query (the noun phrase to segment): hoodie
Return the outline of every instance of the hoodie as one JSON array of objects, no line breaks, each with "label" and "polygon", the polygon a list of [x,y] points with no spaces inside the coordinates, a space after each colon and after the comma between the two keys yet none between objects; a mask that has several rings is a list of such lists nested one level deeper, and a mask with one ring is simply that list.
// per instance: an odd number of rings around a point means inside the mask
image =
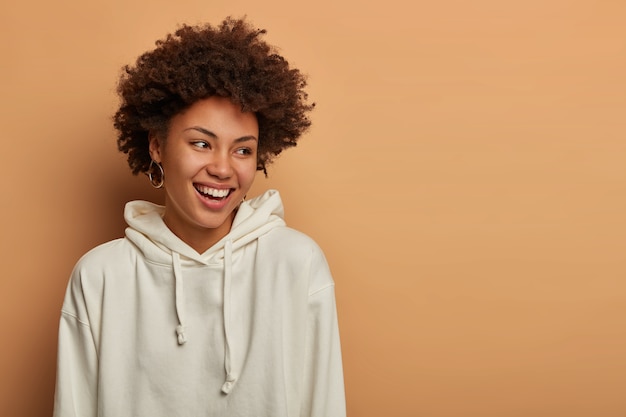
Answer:
[{"label": "hoodie", "polygon": [[344,388],[333,281],[322,251],[309,237],[285,226],[283,208],[278,192],[271,190],[260,196],[241,204],[228,234],[204,253],[199,254],[171,232],[163,222],[164,207],[143,201],[129,202],[124,210],[128,227],[124,237],[96,247],[81,258],[72,272],[61,313],[54,417],[189,417],[230,416],[266,417],[345,416]]}]

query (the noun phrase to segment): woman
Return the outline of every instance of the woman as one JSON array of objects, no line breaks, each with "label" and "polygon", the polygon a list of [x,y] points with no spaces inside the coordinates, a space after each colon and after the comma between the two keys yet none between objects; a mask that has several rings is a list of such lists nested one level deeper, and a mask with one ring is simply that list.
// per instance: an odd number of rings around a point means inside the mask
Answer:
[{"label": "woman", "polygon": [[285,416],[345,416],[345,407],[340,348],[332,279],[322,252],[310,238],[285,226],[279,193],[271,191],[251,200],[244,200],[258,169],[264,171],[274,156],[295,143],[310,124],[306,114],[314,107],[306,102],[305,78],[260,38],[263,32],[240,20],[226,19],[220,26],[182,27],[139,58],[134,67],[126,67],[118,88],[122,103],[114,118],[119,149],[127,154],[132,173],[146,172],[152,185],[165,191],[165,207],[138,200],[127,204],[124,215],[128,225],[125,236],[91,250],[78,262],[70,280],[61,315],[55,416],[151,417],[218,416],[280,417]]}]

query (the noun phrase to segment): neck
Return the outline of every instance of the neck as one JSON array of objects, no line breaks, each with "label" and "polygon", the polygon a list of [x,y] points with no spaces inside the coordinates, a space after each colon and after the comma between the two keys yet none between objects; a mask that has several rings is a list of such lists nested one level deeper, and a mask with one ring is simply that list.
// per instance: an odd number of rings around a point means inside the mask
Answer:
[{"label": "neck", "polygon": [[202,254],[229,233],[231,228],[235,213],[234,212],[219,226],[215,228],[210,228],[185,224],[177,221],[172,216],[168,216],[168,211],[166,210],[163,219],[168,228],[178,237],[198,253]]}]

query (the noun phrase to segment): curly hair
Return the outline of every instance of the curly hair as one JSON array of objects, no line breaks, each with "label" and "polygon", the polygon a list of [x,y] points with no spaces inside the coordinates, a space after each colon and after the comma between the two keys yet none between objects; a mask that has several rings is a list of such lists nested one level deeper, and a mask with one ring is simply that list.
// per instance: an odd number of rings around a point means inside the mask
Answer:
[{"label": "curly hair", "polygon": [[306,78],[299,70],[290,68],[288,62],[260,37],[267,32],[262,29],[256,29],[242,19],[227,18],[216,28],[209,24],[198,26],[184,25],[175,32],[156,42],[156,48],[140,56],[134,66],[125,66],[117,90],[122,102],[113,119],[115,127],[118,131],[117,148],[128,155],[128,162],[133,174],[148,171],[151,160],[149,153],[149,134],[154,133],[165,139],[171,118],[188,108],[199,100],[213,96],[228,97],[244,111],[255,112],[259,127],[259,140],[257,168],[267,174],[266,166],[286,148],[295,146],[298,139],[311,123],[307,115],[315,105],[307,103]]}]

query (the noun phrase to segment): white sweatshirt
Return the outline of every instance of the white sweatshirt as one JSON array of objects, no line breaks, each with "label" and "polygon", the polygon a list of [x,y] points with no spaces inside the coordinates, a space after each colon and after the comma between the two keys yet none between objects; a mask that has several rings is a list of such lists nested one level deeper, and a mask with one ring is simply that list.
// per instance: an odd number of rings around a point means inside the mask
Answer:
[{"label": "white sweatshirt", "polygon": [[203,254],[199,254],[173,234],[162,221],[163,207],[141,201],[129,202],[125,208],[126,237],[106,243],[88,252],[75,267],[66,293],[60,323],[57,381],[54,417],[192,417],[227,416],[263,417],[346,416],[341,356],[334,295],[334,284],[322,252],[310,238],[284,225],[282,204],[278,192],[269,191],[259,197],[241,204],[229,234]]}]

